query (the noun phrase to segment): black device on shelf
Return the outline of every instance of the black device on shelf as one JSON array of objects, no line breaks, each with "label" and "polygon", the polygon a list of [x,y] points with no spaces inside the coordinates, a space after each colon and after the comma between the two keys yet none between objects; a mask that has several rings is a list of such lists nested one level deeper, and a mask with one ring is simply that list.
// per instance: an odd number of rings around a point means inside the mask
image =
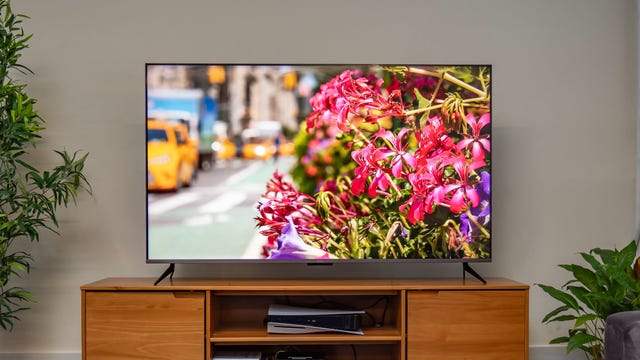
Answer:
[{"label": "black device on shelf", "polygon": [[285,351],[276,353],[275,360],[325,360],[323,353],[311,352],[286,351]]}]

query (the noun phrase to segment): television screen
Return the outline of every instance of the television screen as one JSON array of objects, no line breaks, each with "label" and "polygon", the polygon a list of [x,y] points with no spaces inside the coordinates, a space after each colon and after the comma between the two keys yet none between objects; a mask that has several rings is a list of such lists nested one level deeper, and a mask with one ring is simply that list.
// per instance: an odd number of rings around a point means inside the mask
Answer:
[{"label": "television screen", "polygon": [[489,261],[491,257],[491,65],[448,65],[180,64],[146,64],[147,262],[245,261]]}]

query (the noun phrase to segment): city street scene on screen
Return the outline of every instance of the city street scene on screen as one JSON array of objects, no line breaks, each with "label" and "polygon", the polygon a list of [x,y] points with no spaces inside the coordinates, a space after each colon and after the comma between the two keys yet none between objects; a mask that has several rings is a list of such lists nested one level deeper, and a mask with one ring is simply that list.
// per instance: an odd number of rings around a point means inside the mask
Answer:
[{"label": "city street scene on screen", "polygon": [[207,261],[372,261],[488,261],[491,257],[491,65],[424,65],[146,64],[147,261],[154,262]]}]

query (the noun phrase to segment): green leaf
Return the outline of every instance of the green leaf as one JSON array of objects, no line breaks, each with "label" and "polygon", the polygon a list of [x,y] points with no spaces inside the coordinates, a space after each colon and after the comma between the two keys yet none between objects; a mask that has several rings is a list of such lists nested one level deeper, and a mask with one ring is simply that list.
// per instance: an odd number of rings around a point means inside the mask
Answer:
[{"label": "green leaf", "polygon": [[563,337],[558,337],[551,340],[550,340],[549,344],[559,344],[566,343],[569,341],[569,337],[565,336],[561,336]]},{"label": "green leaf", "polygon": [[[418,88],[414,88],[414,94],[416,98],[418,101],[418,108],[422,109],[425,108],[429,107],[431,105],[431,101],[425,98],[421,93]],[[423,112],[419,119],[419,123],[422,124],[428,116],[428,112]]]},{"label": "green leaf", "polygon": [[592,267],[592,269],[596,270],[602,266],[602,265],[594,256],[589,253],[587,253],[581,252],[580,254],[583,259]]},{"label": "green leaf", "polygon": [[633,262],[636,257],[637,245],[635,241],[632,241],[619,252],[619,259],[618,263],[623,267],[629,267],[633,266]]},{"label": "green leaf", "polygon": [[542,322],[545,323],[551,318],[563,312],[572,309],[568,306],[564,305],[555,309],[550,312],[543,318]]},{"label": "green leaf", "polygon": [[615,263],[616,261],[617,253],[615,250],[596,248],[591,250],[591,253],[593,253],[597,255],[601,258],[602,262],[603,263],[608,264]]},{"label": "green leaf", "polygon": [[566,293],[551,286],[540,284],[536,284],[540,287],[548,294],[557,300],[577,311],[582,310],[575,298],[570,294]]},{"label": "green leaf", "polygon": [[567,353],[577,349],[580,349],[586,345],[595,342],[599,342],[600,339],[592,335],[582,332],[578,332],[571,336],[567,344]]},{"label": "green leaf", "polygon": [[586,288],[592,291],[599,291],[599,286],[596,274],[592,271],[583,267],[578,265],[574,265],[572,269],[573,274],[577,280],[581,282]]},{"label": "green leaf", "polygon": [[638,289],[638,284],[632,272],[627,272],[625,268],[616,267],[610,277],[620,286],[618,287],[624,294],[628,290],[634,289],[634,288]]},{"label": "green leaf", "polygon": [[575,315],[559,315],[559,316],[549,319],[548,322],[557,322],[568,321],[572,321],[577,319],[577,316]]},{"label": "green leaf", "polygon": [[587,315],[583,315],[577,318],[573,327],[574,329],[578,328],[582,326],[587,322],[596,320],[598,317],[594,314],[585,314]]},{"label": "green leaf", "polygon": [[588,307],[588,308],[593,309],[593,305],[591,297],[593,293],[586,289],[586,288],[579,286],[567,286],[567,290],[577,299]]},{"label": "green leaf", "polygon": [[14,160],[19,164],[21,165],[30,171],[37,172],[37,169],[31,165],[22,160],[18,159]]},{"label": "green leaf", "polygon": [[564,269],[570,272],[573,272],[573,266],[575,265],[571,264],[561,264],[557,266],[559,266],[559,267]]},{"label": "green leaf", "polygon": [[418,88],[414,88],[414,96],[415,94],[417,101],[418,99],[418,106],[419,108],[423,108],[427,107],[431,105],[431,102],[422,95]]}]

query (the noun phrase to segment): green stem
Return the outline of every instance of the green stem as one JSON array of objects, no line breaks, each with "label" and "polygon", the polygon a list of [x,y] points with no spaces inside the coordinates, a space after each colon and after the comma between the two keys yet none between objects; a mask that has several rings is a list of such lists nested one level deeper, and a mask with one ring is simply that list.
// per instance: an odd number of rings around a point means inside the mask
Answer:
[{"label": "green stem", "polygon": [[407,229],[410,229],[411,227],[411,226],[407,221],[406,217],[402,216],[400,216],[399,219],[404,227]]},{"label": "green stem", "polygon": [[429,76],[436,77],[446,80],[459,86],[478,95],[482,97],[486,97],[487,93],[486,92],[476,88],[471,85],[464,82],[458,79],[446,72],[439,73],[437,72],[416,68],[410,67],[409,66],[408,71],[411,72]]},{"label": "green stem", "polygon": [[[476,97],[478,98],[464,99],[462,102],[464,107],[486,107],[487,109],[489,108],[483,105],[474,104],[477,102],[485,102],[489,100],[489,98],[483,97]],[[416,115],[420,113],[429,112],[432,110],[438,109],[442,107],[442,104],[433,105],[428,107],[416,109],[404,112],[404,116]],[[440,102],[443,100],[439,100]]]},{"label": "green stem", "polygon": [[345,209],[344,208],[344,204],[339,197],[336,196],[336,194],[329,192],[327,192],[333,199],[336,205],[336,206],[341,212],[344,217],[348,217],[348,215]]},{"label": "green stem", "polygon": [[448,219],[448,220],[444,222],[442,226],[445,227],[449,226],[453,226],[458,234],[459,232],[459,227],[457,223],[452,219]]},{"label": "green stem", "polygon": [[386,178],[388,179],[391,187],[392,188],[394,189],[398,197],[400,197],[402,194],[401,190],[399,188],[392,177],[388,174],[385,173]]},{"label": "green stem", "polygon": [[438,104],[440,105],[435,105],[423,108],[416,109],[408,111],[405,111],[404,114],[406,116],[414,115],[426,112],[430,112],[432,110],[438,109],[442,107],[442,104]]},{"label": "green stem", "polygon": [[329,237],[328,241],[327,242],[335,247],[340,250],[346,253],[350,253],[350,250],[342,243],[337,243],[333,237]]},{"label": "green stem", "polygon": [[[438,81],[438,83],[434,91],[430,100],[430,104],[432,104],[437,101],[436,100],[437,95],[444,81],[444,77],[440,77]],[[428,118],[430,114],[430,110],[426,112],[426,118]],[[420,127],[424,126],[422,125],[424,124],[419,124]]]},{"label": "green stem", "polygon": [[468,217],[478,228],[487,238],[491,238],[491,236],[488,231],[484,228],[484,226],[479,223],[474,215],[471,214],[469,210],[467,210],[466,213]]},{"label": "green stem", "polygon": [[485,81],[484,74],[484,72],[485,68],[481,68],[480,71],[479,78],[484,92],[487,93],[487,85]]}]

